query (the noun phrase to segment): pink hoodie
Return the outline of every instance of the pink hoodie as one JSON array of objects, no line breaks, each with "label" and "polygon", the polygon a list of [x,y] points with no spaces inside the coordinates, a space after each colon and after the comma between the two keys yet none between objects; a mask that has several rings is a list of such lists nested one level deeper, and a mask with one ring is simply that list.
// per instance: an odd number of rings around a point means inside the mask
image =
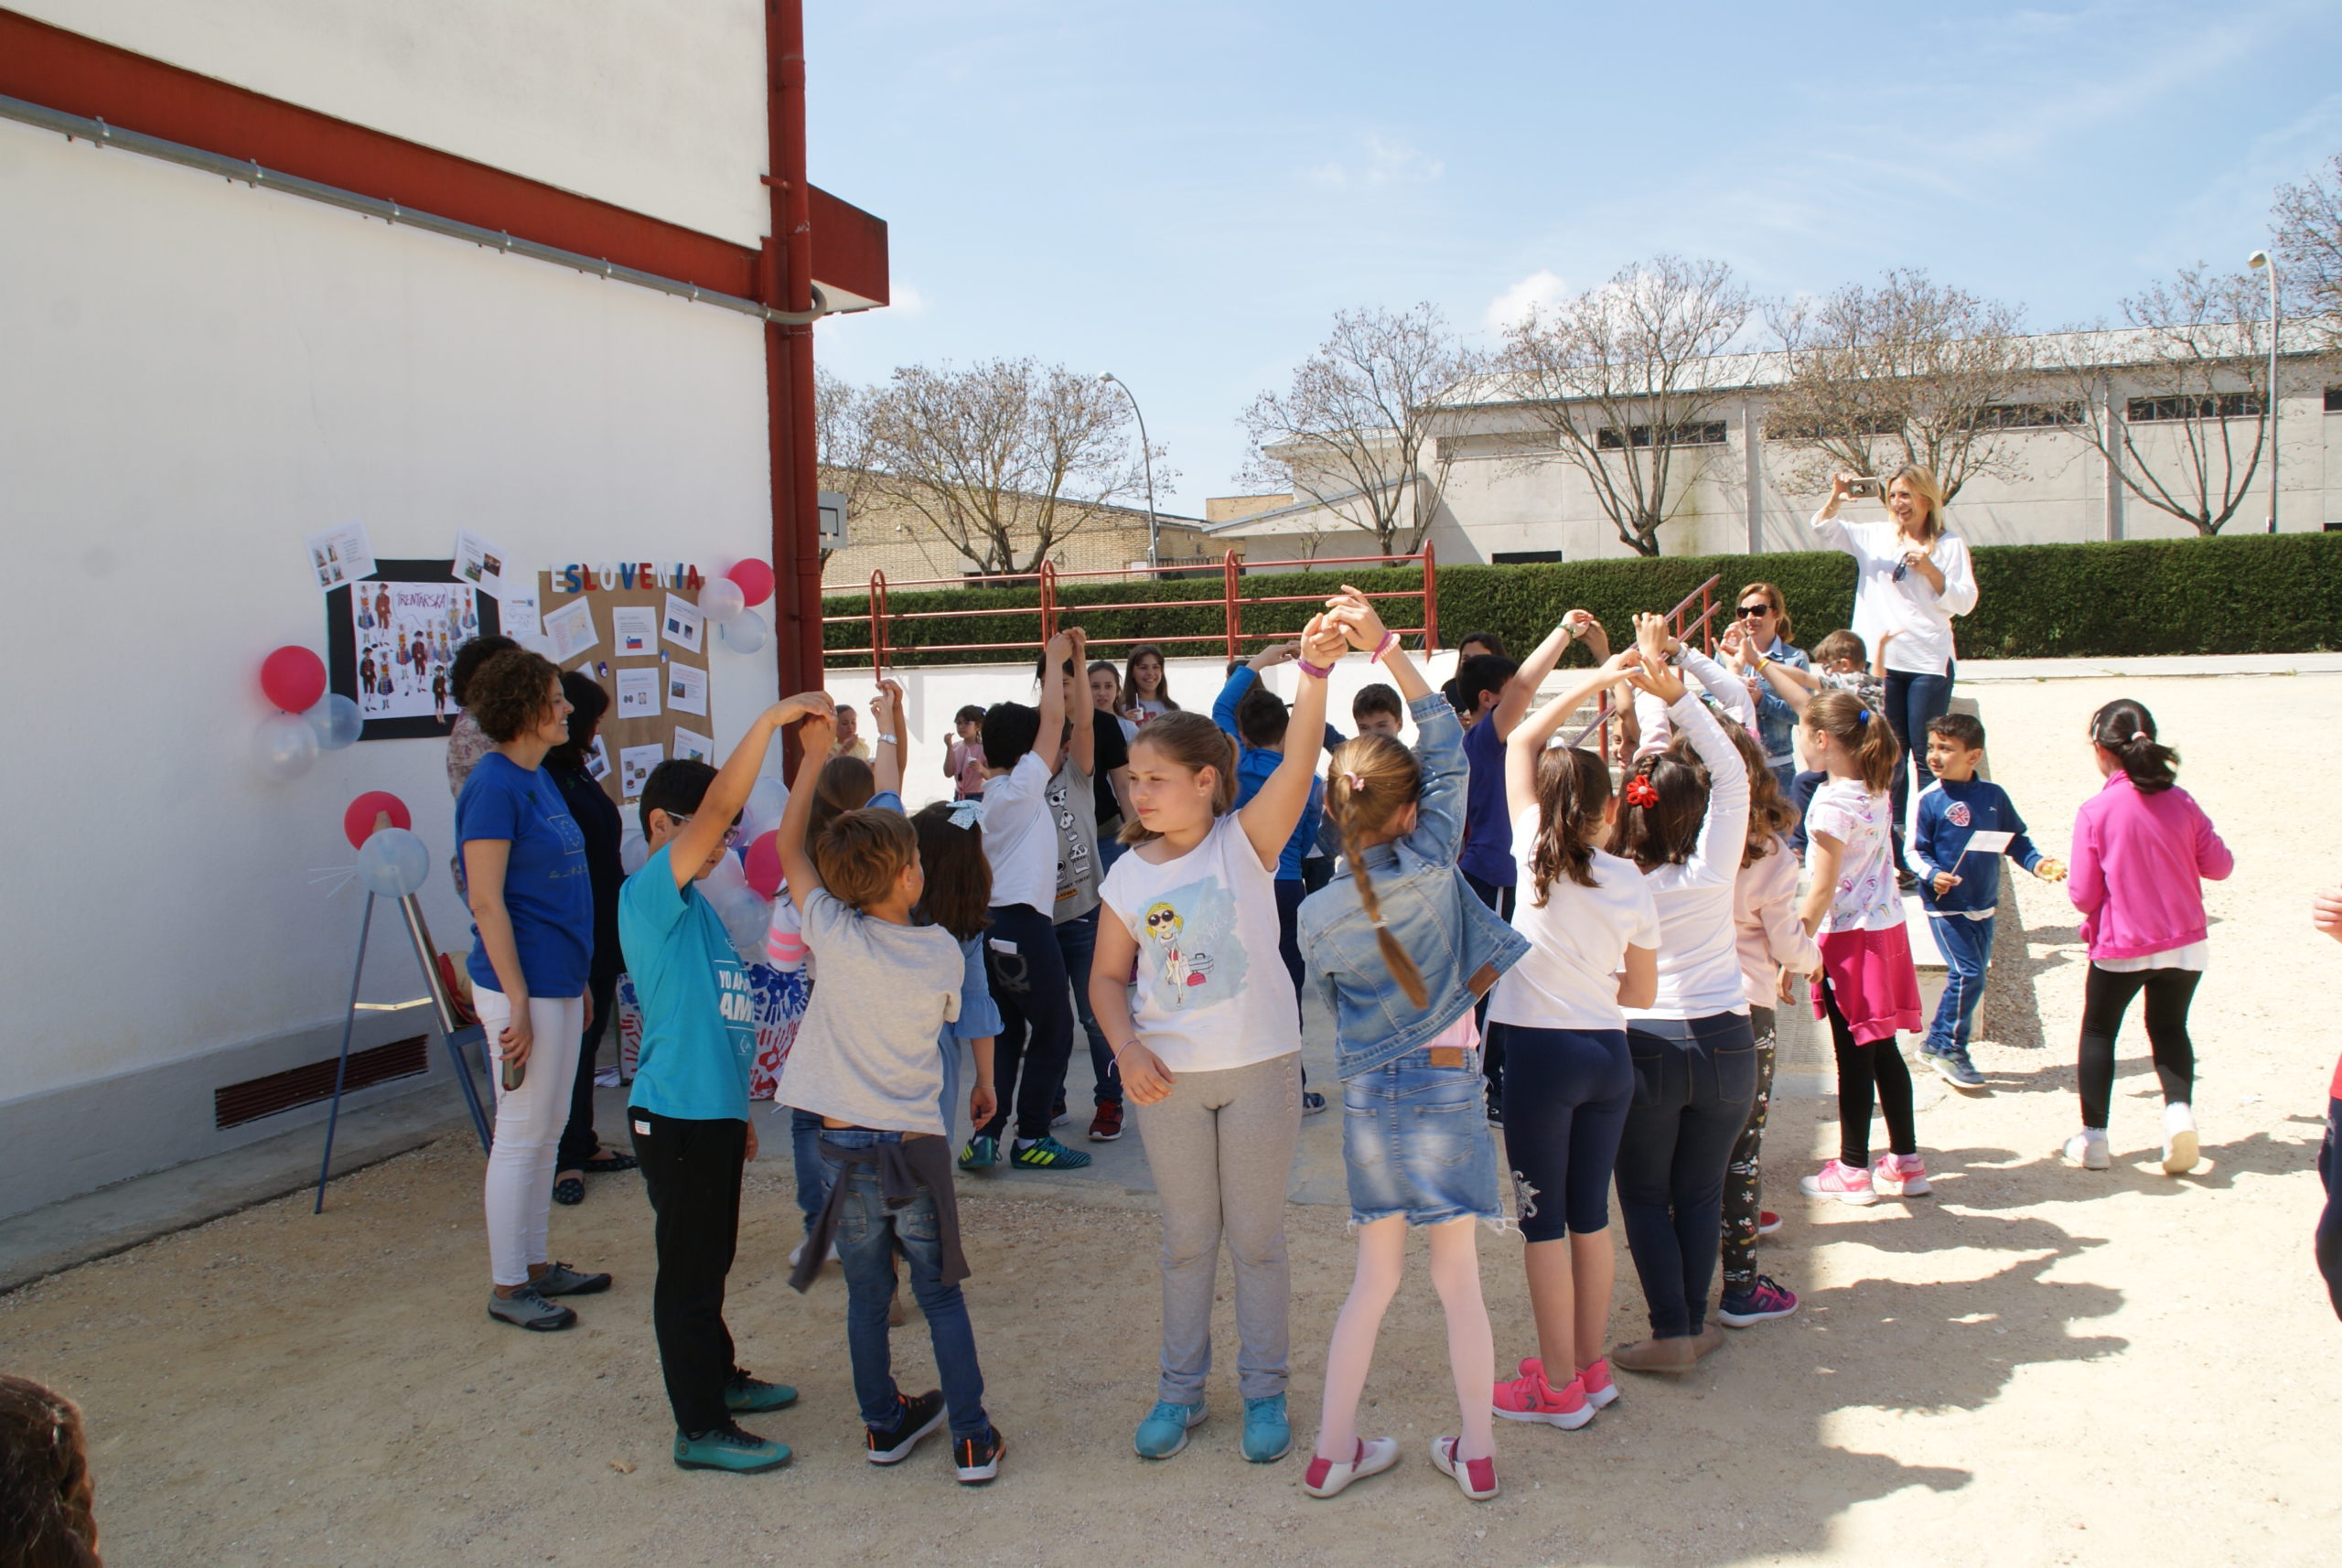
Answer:
[{"label": "pink hoodie", "polygon": [[2226,880],[2234,868],[2233,856],[2191,795],[2178,787],[2152,794],[2141,793],[2120,770],[2078,812],[2071,847],[2068,889],[2073,904],[2085,915],[2080,932],[2091,959],[2127,959],[2181,948],[2207,939],[2201,880]]},{"label": "pink hoodie", "polygon": [[1734,921],[1736,950],[1749,1006],[1775,1008],[1784,1006],[1778,991],[1778,974],[1784,967],[1807,973],[1818,963],[1819,948],[1804,929],[1795,909],[1799,864],[1784,843],[1777,843],[1765,856],[1738,871],[1734,891]]}]

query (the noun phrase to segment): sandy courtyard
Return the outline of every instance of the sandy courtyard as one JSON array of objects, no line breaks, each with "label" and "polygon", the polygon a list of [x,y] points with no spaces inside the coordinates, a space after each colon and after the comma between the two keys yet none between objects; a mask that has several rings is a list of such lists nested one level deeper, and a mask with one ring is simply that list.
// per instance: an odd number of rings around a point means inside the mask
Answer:
[{"label": "sandy courtyard", "polygon": [[[1481,1564],[2342,1563],[2335,1434],[2342,1429],[2342,1338],[2308,1255],[2325,1090],[2342,1036],[2332,1017],[2342,952],[2306,927],[2312,888],[2342,878],[2342,833],[2315,792],[2342,745],[2325,738],[2342,675],[1979,685],[1997,771],[2046,849],[2062,855],[2075,808],[2099,783],[2080,734],[2090,709],[2118,693],[2147,701],[2186,760],[2182,775],[2239,854],[2238,875],[2210,891],[2214,960],[2194,1010],[2207,1165],[2178,1181],[2156,1170],[2157,1101],[2135,1011],[2125,1036],[2110,1173],[2066,1171],[2053,1152],[2076,1123],[2073,1053],[2084,961],[2064,892],[2018,875],[1978,1058],[1993,1092],[1966,1100],[1923,1081],[1919,1126],[1939,1196],[1859,1211],[1802,1200],[1792,1183],[1835,1140],[1831,1102],[1808,1091],[1775,1101],[1767,1201],[1789,1219],[1761,1263],[1805,1298],[1798,1316],[1747,1331],[1680,1382],[1621,1375],[1626,1398],[1581,1433],[1499,1425],[1500,1498],[1475,1507],[1430,1467],[1424,1444],[1455,1423],[1437,1305],[1419,1262],[1387,1325],[1361,1426],[1403,1439],[1401,1468],[1327,1503],[1299,1492],[1304,1454],[1259,1468],[1237,1457],[1231,1330],[1224,1315],[1210,1423],[1170,1463],[1135,1459],[1129,1434],[1154,1395],[1155,1233],[1143,1197],[1020,1197],[1013,1176],[965,1195],[972,1315],[1008,1460],[989,1490],[955,1487],[940,1439],[896,1471],[862,1461],[834,1271],[800,1299],[781,1283],[796,1221],[784,1155],[752,1168],[730,1314],[745,1365],[802,1389],[798,1408],[750,1424],[796,1447],[790,1468],[761,1478],[678,1473],[649,1326],[650,1229],[635,1177],[602,1179],[583,1208],[554,1211],[555,1254],[619,1276],[566,1335],[524,1336],[486,1319],[477,1145],[458,1137],[338,1181],[322,1219],[297,1197],[254,1208],[0,1296],[0,1365],[69,1390],[89,1412],[109,1565],[879,1563]],[[1326,1342],[1351,1264],[1341,1208],[1293,1206],[1295,1434],[1312,1434]],[[1503,1364],[1533,1349],[1515,1237],[1483,1236],[1484,1274]],[[918,1316],[896,1337],[898,1373],[914,1389],[933,1372]],[[1614,1337],[1639,1337],[1642,1308],[1623,1239]],[[1340,1136],[1333,1115],[1305,1127],[1318,1166]]]}]

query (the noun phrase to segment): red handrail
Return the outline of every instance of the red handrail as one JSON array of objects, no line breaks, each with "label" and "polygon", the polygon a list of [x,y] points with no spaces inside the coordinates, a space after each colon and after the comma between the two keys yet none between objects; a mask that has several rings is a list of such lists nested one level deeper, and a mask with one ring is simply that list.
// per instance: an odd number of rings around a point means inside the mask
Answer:
[{"label": "red handrail", "polygon": [[1720,574],[1712,576],[1689,594],[1667,614],[1670,631],[1678,640],[1685,640],[1685,627],[1690,624],[1685,618],[1689,608],[1696,599],[1703,608],[1697,621],[1704,645],[1703,651],[1713,655],[1716,640],[1713,621],[1717,607],[1713,601],[1713,595],[1721,581]]}]

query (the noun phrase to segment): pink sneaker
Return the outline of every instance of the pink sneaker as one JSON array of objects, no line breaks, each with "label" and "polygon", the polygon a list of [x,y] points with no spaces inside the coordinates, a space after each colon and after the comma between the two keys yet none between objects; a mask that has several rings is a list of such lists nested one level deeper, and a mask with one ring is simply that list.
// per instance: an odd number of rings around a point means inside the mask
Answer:
[{"label": "pink sneaker", "polygon": [[1488,1500],[1497,1496],[1499,1489],[1492,1457],[1459,1461],[1455,1455],[1459,1439],[1455,1437],[1435,1437],[1431,1444],[1431,1455],[1435,1467],[1451,1477],[1468,1498],[1475,1501]]},{"label": "pink sneaker", "polygon": [[1799,1187],[1809,1196],[1832,1198],[1853,1206],[1865,1206],[1875,1203],[1877,1196],[1874,1189],[1872,1172],[1833,1158],[1826,1163],[1818,1175],[1800,1178]]},{"label": "pink sneaker", "polygon": [[1593,1419],[1594,1410],[1576,1379],[1556,1391],[1544,1378],[1542,1361],[1531,1358],[1521,1362],[1521,1376],[1511,1381],[1496,1385],[1491,1407],[1496,1414],[1517,1422],[1548,1423],[1568,1431],[1581,1428]]},{"label": "pink sneaker", "polygon": [[1915,1197],[1928,1196],[1931,1190],[1922,1159],[1917,1155],[1897,1156],[1889,1155],[1881,1157],[1871,1172],[1871,1185],[1876,1195],[1892,1197]]},{"label": "pink sneaker", "polygon": [[1589,1405],[1596,1411],[1617,1402],[1619,1392],[1611,1377],[1609,1364],[1606,1359],[1598,1359],[1579,1371],[1576,1380],[1584,1391]]}]

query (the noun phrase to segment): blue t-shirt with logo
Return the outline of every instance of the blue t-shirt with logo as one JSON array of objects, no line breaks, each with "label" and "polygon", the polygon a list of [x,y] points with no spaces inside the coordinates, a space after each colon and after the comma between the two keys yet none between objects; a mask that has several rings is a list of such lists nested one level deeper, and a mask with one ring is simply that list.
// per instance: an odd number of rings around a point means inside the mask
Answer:
[{"label": "blue t-shirt with logo", "polygon": [[1498,734],[1493,711],[1464,733],[1463,747],[1468,765],[1465,842],[1457,862],[1462,872],[1499,887],[1512,886],[1516,881],[1511,824],[1508,816],[1505,775],[1507,741]]},{"label": "blue t-shirt with logo", "polygon": [[757,1047],[751,981],[714,909],[691,882],[677,887],[667,845],[663,845],[621,886],[618,913],[619,939],[641,1008],[642,1032],[629,1103],[661,1116],[689,1120],[747,1120],[748,1081]]},{"label": "blue t-shirt with logo", "polygon": [[[472,768],[457,800],[456,818],[458,844],[478,840],[503,840],[510,845],[502,891],[524,980],[532,997],[561,999],[583,995],[590,977],[595,915],[591,876],[583,832],[570,813],[558,784],[543,768],[523,769],[500,752],[490,750]],[[467,969],[475,985],[503,991],[476,927]]]}]

